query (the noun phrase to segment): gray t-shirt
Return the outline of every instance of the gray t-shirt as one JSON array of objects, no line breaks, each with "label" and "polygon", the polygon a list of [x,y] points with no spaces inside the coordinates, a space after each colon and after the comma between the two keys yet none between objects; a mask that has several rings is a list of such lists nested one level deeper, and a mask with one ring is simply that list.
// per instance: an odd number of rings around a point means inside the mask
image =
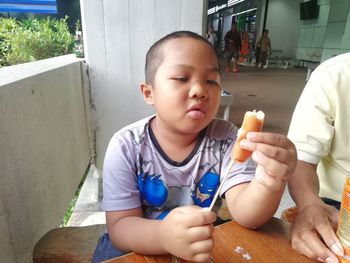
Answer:
[{"label": "gray t-shirt", "polygon": [[[229,163],[232,148],[237,136],[238,128],[231,123],[220,119],[214,119],[199,135],[194,149],[184,161],[180,163],[171,160],[161,149],[150,127],[150,120],[155,116],[151,116],[130,125],[115,133],[110,142],[105,157],[103,171],[103,193],[102,208],[106,211],[118,211],[142,207],[145,218],[162,219],[174,208],[186,205],[197,205],[201,207],[209,207],[220,181],[220,177],[224,176]],[[222,195],[232,186],[252,180],[255,174],[256,165],[251,158],[244,163],[234,165],[226,182],[220,194]]]}]

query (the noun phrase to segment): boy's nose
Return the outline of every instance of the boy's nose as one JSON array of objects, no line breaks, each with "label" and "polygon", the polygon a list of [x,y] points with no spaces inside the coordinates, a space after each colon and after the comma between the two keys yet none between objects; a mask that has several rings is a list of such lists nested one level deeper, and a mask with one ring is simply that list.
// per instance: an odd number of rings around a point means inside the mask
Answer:
[{"label": "boy's nose", "polygon": [[200,81],[195,81],[192,86],[190,92],[190,97],[201,99],[203,99],[207,98],[208,94],[207,92],[205,83],[204,83]]}]

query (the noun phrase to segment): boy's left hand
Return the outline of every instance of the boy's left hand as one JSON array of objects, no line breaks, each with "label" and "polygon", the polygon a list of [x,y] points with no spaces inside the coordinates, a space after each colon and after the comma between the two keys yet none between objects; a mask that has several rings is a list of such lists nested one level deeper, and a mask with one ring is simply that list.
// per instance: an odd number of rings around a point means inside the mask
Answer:
[{"label": "boy's left hand", "polygon": [[288,179],[288,177],[292,175],[296,167],[297,161],[297,156],[295,146],[286,136],[279,134],[260,132],[249,132],[247,135],[247,139],[242,140],[240,143],[241,148],[252,151],[253,152],[252,156],[253,160],[257,162],[258,166],[256,172],[255,179],[262,184],[272,190],[276,190],[280,188],[281,184]]}]

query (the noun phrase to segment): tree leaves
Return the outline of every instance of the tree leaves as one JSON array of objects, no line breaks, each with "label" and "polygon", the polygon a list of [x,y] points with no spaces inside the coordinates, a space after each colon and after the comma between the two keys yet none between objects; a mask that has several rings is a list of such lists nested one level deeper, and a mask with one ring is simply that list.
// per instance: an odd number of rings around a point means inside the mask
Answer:
[{"label": "tree leaves", "polygon": [[12,18],[0,18],[0,67],[39,60],[66,54],[73,53],[74,43],[74,38],[70,33],[67,24],[67,16],[62,19],[57,19],[48,17],[43,19],[36,18],[19,21]]}]

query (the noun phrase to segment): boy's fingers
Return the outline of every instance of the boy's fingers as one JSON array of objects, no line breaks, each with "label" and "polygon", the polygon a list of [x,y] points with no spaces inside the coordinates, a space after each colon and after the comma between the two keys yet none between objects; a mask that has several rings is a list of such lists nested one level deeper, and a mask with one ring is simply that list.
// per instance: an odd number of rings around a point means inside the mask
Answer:
[{"label": "boy's fingers", "polygon": [[207,210],[197,206],[183,206],[185,207],[180,207],[173,211],[183,215],[183,220],[185,220],[187,225],[190,226],[195,226],[211,224],[215,221],[217,217],[215,213],[212,211]]},{"label": "boy's fingers", "polygon": [[[252,142],[248,140],[242,140],[240,144],[241,147],[245,149],[249,150],[253,152],[258,152],[262,154],[267,158],[270,158],[282,163],[290,163],[290,160],[296,155],[291,151],[289,151],[283,148],[274,146],[272,145],[262,143]],[[260,162],[257,160],[255,160],[262,164],[266,162],[262,159]]]},{"label": "boy's fingers", "polygon": [[253,142],[258,142],[271,145],[277,146],[286,149],[294,148],[294,144],[285,136],[281,134],[270,133],[262,132],[249,132],[247,135],[247,139]]},{"label": "boy's fingers", "polygon": [[188,229],[188,233],[190,237],[190,239],[193,243],[195,241],[208,239],[212,237],[212,234],[214,230],[214,226],[211,224],[207,225],[197,226],[195,226]]}]

